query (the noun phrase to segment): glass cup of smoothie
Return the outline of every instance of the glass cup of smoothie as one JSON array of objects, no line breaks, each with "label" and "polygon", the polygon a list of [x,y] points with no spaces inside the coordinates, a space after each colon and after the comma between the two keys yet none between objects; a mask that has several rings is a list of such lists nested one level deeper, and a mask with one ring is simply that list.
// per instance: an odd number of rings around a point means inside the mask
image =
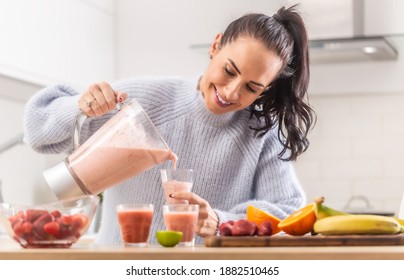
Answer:
[{"label": "glass cup of smoothie", "polygon": [[193,184],[193,177],[194,171],[191,169],[177,169],[171,168],[173,169],[161,169],[161,177],[165,198],[167,204],[188,204],[188,201],[184,200],[175,199],[170,197],[170,194],[176,192],[190,192],[192,188]]},{"label": "glass cup of smoothie", "polygon": [[117,206],[117,210],[118,220],[120,225],[121,233],[122,238],[126,246],[133,247],[146,247],[148,244],[148,240],[153,214],[154,208],[152,204],[121,204]]},{"label": "glass cup of smoothie", "polygon": [[174,231],[179,231],[183,233],[183,236],[179,246],[194,246],[195,238],[195,230],[198,218],[199,210],[199,205],[191,204],[168,204],[163,206],[163,212],[164,222],[167,230]]}]

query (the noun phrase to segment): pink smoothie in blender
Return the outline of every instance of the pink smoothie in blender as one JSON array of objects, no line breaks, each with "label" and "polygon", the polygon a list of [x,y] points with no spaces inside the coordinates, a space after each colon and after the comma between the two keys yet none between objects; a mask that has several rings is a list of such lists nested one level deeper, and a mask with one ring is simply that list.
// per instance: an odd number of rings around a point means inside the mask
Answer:
[{"label": "pink smoothie in blender", "polygon": [[113,185],[130,178],[147,170],[154,166],[167,160],[171,160],[175,161],[175,157],[170,150],[165,150],[134,148],[108,147],[87,147],[92,150],[88,153],[92,156],[84,156],[76,160],[73,158],[70,162],[71,168],[76,175],[91,193],[98,193]]},{"label": "pink smoothie in blender", "polygon": [[[137,101],[133,99],[122,107],[120,111],[109,120],[99,129],[83,144],[61,163],[52,168],[45,171],[44,175],[49,184],[59,198],[71,197],[80,194],[98,194],[110,187],[148,170],[158,164],[171,159],[175,167],[177,158],[162,138],[157,129]],[[81,123],[73,136],[80,135],[81,126],[84,122],[82,115],[78,115]],[[79,137],[73,137],[75,145]]]}]

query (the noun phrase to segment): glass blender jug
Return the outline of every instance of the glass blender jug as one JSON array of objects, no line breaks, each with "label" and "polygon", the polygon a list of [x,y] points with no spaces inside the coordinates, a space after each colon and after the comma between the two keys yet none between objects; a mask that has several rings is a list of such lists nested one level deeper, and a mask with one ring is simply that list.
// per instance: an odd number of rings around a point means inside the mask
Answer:
[{"label": "glass blender jug", "polygon": [[43,172],[45,178],[55,195],[60,199],[86,194],[98,194],[112,186],[139,174],[155,166],[168,160],[172,160],[174,167],[177,158],[160,135],[158,131],[138,102],[133,99],[121,107],[119,111],[98,130],[84,143],[79,147],[79,140],[81,127],[87,116],[81,113],[76,117],[75,129],[73,137],[74,152],[57,165]]}]

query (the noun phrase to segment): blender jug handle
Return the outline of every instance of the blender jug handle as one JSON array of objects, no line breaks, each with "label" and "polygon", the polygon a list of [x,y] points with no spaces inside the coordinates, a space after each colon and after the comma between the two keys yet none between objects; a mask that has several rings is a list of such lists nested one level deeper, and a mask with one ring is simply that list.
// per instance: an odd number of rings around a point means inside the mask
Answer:
[{"label": "blender jug handle", "polygon": [[[80,141],[81,129],[84,122],[88,117],[84,112],[80,111],[76,114],[74,121],[73,133],[72,142],[72,151],[75,151],[80,145]],[[120,111],[123,106],[127,101],[123,101],[125,102],[118,102],[116,105],[116,106],[115,110]]]},{"label": "blender jug handle", "polygon": [[80,145],[80,139],[81,129],[84,122],[87,118],[87,115],[80,111],[78,114],[76,114],[74,121],[74,125],[72,141],[72,151],[75,151]]}]

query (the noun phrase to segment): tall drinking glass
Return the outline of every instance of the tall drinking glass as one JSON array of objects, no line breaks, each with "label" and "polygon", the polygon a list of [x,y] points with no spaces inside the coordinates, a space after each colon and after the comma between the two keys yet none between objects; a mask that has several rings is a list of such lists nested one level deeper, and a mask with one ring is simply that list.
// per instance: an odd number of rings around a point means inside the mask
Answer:
[{"label": "tall drinking glass", "polygon": [[152,204],[121,204],[117,206],[117,210],[118,220],[120,225],[121,233],[122,238],[126,246],[135,247],[145,247],[148,245],[148,241],[149,233],[152,221],[153,213],[154,209]]},{"label": "tall drinking glass", "polygon": [[193,184],[193,177],[194,171],[191,169],[161,169],[161,177],[165,198],[167,204],[188,204],[188,201],[184,200],[175,199],[170,197],[170,194],[174,192],[190,192],[192,188]]},{"label": "tall drinking glass", "polygon": [[163,206],[163,210],[164,222],[167,230],[174,231],[181,231],[183,234],[182,241],[178,244],[181,246],[193,246],[195,239],[195,231],[198,218],[199,210],[199,205],[189,204],[170,204]]}]

